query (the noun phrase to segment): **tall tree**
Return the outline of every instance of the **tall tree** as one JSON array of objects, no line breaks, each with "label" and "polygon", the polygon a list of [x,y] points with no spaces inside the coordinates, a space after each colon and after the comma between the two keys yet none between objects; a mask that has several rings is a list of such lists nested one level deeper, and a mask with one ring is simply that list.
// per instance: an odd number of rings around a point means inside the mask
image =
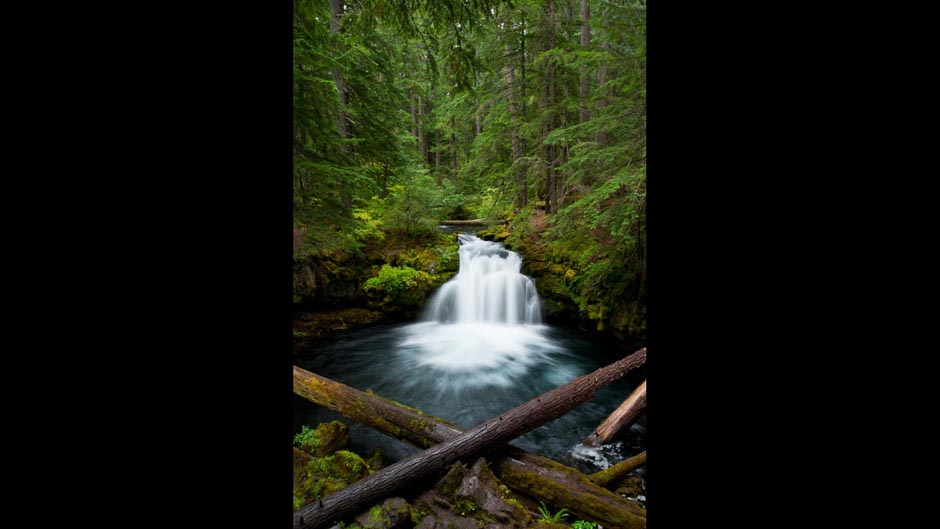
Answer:
[{"label": "tall tree", "polygon": [[[582,66],[579,90],[580,108],[579,122],[583,124],[589,120],[590,116],[590,112],[588,106],[590,96],[589,89],[589,75],[587,66]],[[589,4],[588,0],[581,0],[581,21],[580,44],[583,49],[588,49],[590,45],[590,17]]]}]

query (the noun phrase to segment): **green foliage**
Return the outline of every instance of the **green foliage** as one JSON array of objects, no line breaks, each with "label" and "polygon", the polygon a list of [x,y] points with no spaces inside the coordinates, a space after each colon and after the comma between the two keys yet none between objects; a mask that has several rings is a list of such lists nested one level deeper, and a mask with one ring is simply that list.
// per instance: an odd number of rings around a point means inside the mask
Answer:
[{"label": "green foliage", "polygon": [[357,454],[341,450],[330,456],[311,458],[302,468],[297,485],[294,490],[294,496],[304,504],[332,493],[345,487],[369,474],[369,467]]},{"label": "green foliage", "polygon": [[459,269],[459,252],[455,244],[444,248],[438,248],[435,250],[439,257],[435,269],[436,273],[445,272],[457,272]]},{"label": "green foliage", "polygon": [[[341,31],[332,30],[330,5],[322,0],[295,0],[293,69],[295,258],[374,255],[375,248],[431,247],[441,221],[447,218],[480,218],[509,221],[507,245],[521,249],[529,245],[543,264],[562,266],[539,284],[558,296],[552,300],[596,323],[597,328],[636,333],[645,330],[646,72],[646,4],[643,0],[617,3],[589,0],[591,42],[581,45],[578,6],[540,0],[366,0],[346,4],[338,20]],[[455,253],[411,255],[397,263],[424,271],[456,271]],[[388,306],[400,303],[378,280],[367,291]],[[423,298],[422,288],[407,288],[409,306]],[[580,97],[581,82],[587,82],[588,97]]]},{"label": "green foliage", "polygon": [[378,275],[366,281],[364,286],[364,290],[369,291],[379,291],[384,292],[390,295],[401,295],[420,288],[429,282],[429,278],[427,273],[416,270],[410,267],[396,267],[388,265],[383,265]]},{"label": "green foliage", "polygon": [[565,284],[570,295],[584,316],[597,322],[598,331],[610,326],[630,332],[640,332],[646,327],[642,306],[645,302],[645,206],[646,190],[645,165],[634,169],[628,167],[619,171],[611,178],[591,189],[583,196],[561,210],[552,218],[545,238],[547,249],[554,262],[565,264],[572,272],[565,274]]},{"label": "green foliage", "polygon": [[411,512],[410,516],[413,524],[417,525],[421,523],[422,519],[426,517],[430,512],[422,509],[418,509],[418,506],[413,506]]},{"label": "green foliage", "polygon": [[595,529],[598,527],[598,523],[584,520],[577,520],[571,524],[572,529]]},{"label": "green foliage", "polygon": [[399,310],[420,308],[425,301],[427,293],[432,287],[434,283],[431,275],[425,272],[416,270],[410,267],[397,267],[389,265],[383,265],[377,276],[366,280],[362,290],[373,294],[377,299],[372,300],[386,307]]},{"label": "green foliage", "polygon": [[300,432],[294,436],[294,444],[302,449],[306,447],[315,448],[319,447],[320,443],[320,440],[316,430],[303,425]]},{"label": "green foliage", "polygon": [[382,505],[375,505],[369,509],[369,513],[371,517],[375,520],[380,520],[382,515]]},{"label": "green foliage", "polygon": [[566,508],[562,508],[553,515],[544,502],[540,502],[540,506],[538,510],[542,518],[539,521],[539,523],[557,523],[567,516],[570,511]]},{"label": "green foliage", "polygon": [[388,190],[388,195],[378,207],[382,209],[382,219],[386,229],[396,232],[398,235],[416,238],[432,236],[436,231],[438,226],[448,212],[445,208],[441,191],[430,177],[421,173],[417,173],[404,179],[398,184],[391,186]]},{"label": "green foliage", "polygon": [[460,498],[455,501],[454,506],[454,510],[462,516],[466,516],[475,512],[478,508],[476,504],[470,499],[466,498]]},{"label": "green foliage", "polygon": [[300,498],[295,494],[294,496],[293,494],[293,509],[296,510],[301,508],[304,504],[303,500]]}]

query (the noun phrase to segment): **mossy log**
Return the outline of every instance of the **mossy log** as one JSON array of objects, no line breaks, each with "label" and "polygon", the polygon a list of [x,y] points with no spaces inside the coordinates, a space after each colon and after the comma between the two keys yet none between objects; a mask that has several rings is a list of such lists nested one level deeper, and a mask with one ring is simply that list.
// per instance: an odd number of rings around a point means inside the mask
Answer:
[{"label": "mossy log", "polygon": [[644,380],[624,402],[599,425],[597,429],[581,442],[586,446],[596,447],[608,442],[635,422],[645,410],[646,400],[646,381]]},{"label": "mossy log", "polygon": [[[628,372],[646,362],[646,347],[629,356],[558,387],[479,425],[455,437],[387,467],[294,512],[293,527],[304,529],[316,529],[328,527],[419,481],[438,475],[451,464],[504,444],[521,435],[557,418],[594,397],[596,391],[620,379]],[[613,520],[614,527],[633,528],[646,528],[646,516],[625,509],[622,519]]]},{"label": "mossy log", "polygon": [[[597,521],[606,527],[617,527],[632,514],[644,518],[646,512],[638,505],[614,494],[593,482],[590,477],[574,469],[544,457],[528,453],[516,447],[506,446],[497,449],[491,454],[492,468],[497,477],[510,488],[550,505],[563,506],[582,518]],[[348,419],[356,421],[383,433],[422,448],[427,448],[454,438],[464,433],[462,429],[442,419],[426,414],[419,410],[379,396],[361,391],[294,366],[293,371],[293,385],[295,393],[313,402],[338,412]]]},{"label": "mossy log", "polygon": [[607,469],[598,472],[591,475],[590,479],[599,485],[606,486],[611,483],[619,480],[629,472],[638,468],[646,463],[646,450],[639,454],[630,458],[624,460],[614,465]]},{"label": "mossy log", "polygon": [[471,220],[444,220],[441,224],[445,226],[485,226],[486,224],[485,219],[473,219]]}]

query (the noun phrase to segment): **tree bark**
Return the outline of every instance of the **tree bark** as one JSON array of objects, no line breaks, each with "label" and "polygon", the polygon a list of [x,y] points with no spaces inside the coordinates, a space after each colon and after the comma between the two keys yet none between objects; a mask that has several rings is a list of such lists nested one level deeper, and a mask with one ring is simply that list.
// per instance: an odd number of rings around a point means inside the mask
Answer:
[{"label": "tree bark", "polygon": [[446,220],[441,222],[442,225],[449,226],[486,226],[486,220],[481,218],[482,219],[462,220]]},{"label": "tree bark", "polygon": [[[555,61],[553,57],[549,57],[547,64],[546,85],[546,105],[548,109],[548,122],[543,134],[546,138],[556,127],[556,90]],[[553,213],[555,209],[556,152],[554,146],[546,143],[544,147],[546,161],[548,168],[546,183],[546,190],[545,201],[546,213]],[[555,29],[556,7],[555,0],[549,0],[549,16],[551,27],[549,38],[549,50],[554,50],[556,46],[556,33]]]},{"label": "tree bark", "polygon": [[[606,100],[607,88],[604,86],[607,82],[608,73],[605,58],[598,70],[598,89],[599,95],[597,103],[598,115],[602,114],[607,105],[607,98]],[[609,12],[605,7],[602,17],[603,25],[602,38],[600,46],[604,51],[609,51],[610,47],[607,34]],[[595,141],[605,146],[608,141],[608,135],[605,130],[601,130],[596,133]]]},{"label": "tree bark", "polygon": [[451,121],[451,138],[452,160],[452,167],[453,171],[452,175],[452,179],[455,184],[457,180],[458,166],[458,153],[456,137],[456,118],[452,116]]},{"label": "tree bark", "polygon": [[425,108],[427,107],[427,114],[430,110],[429,104],[424,104],[420,94],[418,97],[418,119],[419,141],[421,148],[422,159],[424,163],[425,167],[430,167],[429,147],[430,141],[429,135],[425,128],[424,117],[426,114]]},{"label": "tree bark", "polygon": [[437,181],[437,185],[440,186],[442,182],[441,169],[440,171],[441,161],[441,153],[440,130],[436,128],[435,133],[435,173]]},{"label": "tree bark", "polygon": [[[317,529],[328,526],[370,506],[382,498],[387,497],[416,482],[439,474],[446,466],[507,442],[541,425],[556,419],[577,406],[593,398],[596,391],[623,377],[626,373],[644,363],[646,359],[646,347],[625,358],[567,383],[431,448],[396,463],[294,512],[294,528]],[[630,513],[614,526],[621,527],[646,527],[645,514]],[[295,382],[299,373],[295,368]]]},{"label": "tree bark", "polygon": [[[588,475],[544,457],[531,454],[509,444],[490,453],[492,470],[507,487],[552,505],[563,505],[579,516],[595,520],[608,527],[618,527],[619,521],[634,515],[645,517],[645,511],[630,501],[614,494],[593,482]],[[294,366],[294,393],[385,434],[420,447],[426,448],[461,435],[464,431],[446,421],[388,399],[360,391]]]},{"label": "tree bark", "polygon": [[646,398],[646,381],[644,380],[618,408],[605,419],[597,429],[582,442],[583,445],[596,447],[608,442],[620,432],[634,423],[645,410]]},{"label": "tree bark", "polygon": [[[587,67],[581,67],[581,74],[579,92],[581,106],[580,110],[579,123],[586,123],[590,118],[590,113],[588,107],[588,102],[590,97],[589,90],[589,76]],[[590,16],[588,0],[581,0],[581,18],[582,20],[580,38],[580,42],[582,49],[586,50],[590,44]]]},{"label": "tree bark", "polygon": [[[520,208],[525,206],[525,181],[524,176],[517,164],[517,162],[521,156],[520,149],[520,141],[518,129],[518,122],[516,101],[515,78],[515,67],[511,59],[509,59],[507,86],[509,94],[509,105],[513,175],[516,188],[516,206]],[[511,57],[513,51],[511,44],[506,44],[506,56]]]},{"label": "tree bark", "polygon": [[[338,66],[334,66],[332,70],[332,74],[338,93],[340,105],[337,120],[338,131],[341,141],[340,149],[344,152],[348,152],[350,147],[346,141],[350,136],[348,128],[346,106],[347,108],[347,96],[344,79]],[[338,0],[329,0],[331,11],[330,33],[335,34],[339,34],[341,30],[339,22],[343,12],[343,4]],[[346,210],[347,215],[351,217],[352,213],[352,195],[350,189],[342,189],[340,193],[343,204]],[[339,55],[339,49],[336,54]]]},{"label": "tree bark", "polygon": [[420,135],[418,131],[417,106],[415,102],[417,97],[419,97],[412,93],[410,100],[411,128],[412,135],[416,138],[418,145],[420,145]]},{"label": "tree bark", "polygon": [[611,483],[618,481],[625,475],[646,463],[646,450],[639,454],[630,458],[624,460],[607,469],[598,472],[591,475],[590,479],[599,485],[606,487]]}]

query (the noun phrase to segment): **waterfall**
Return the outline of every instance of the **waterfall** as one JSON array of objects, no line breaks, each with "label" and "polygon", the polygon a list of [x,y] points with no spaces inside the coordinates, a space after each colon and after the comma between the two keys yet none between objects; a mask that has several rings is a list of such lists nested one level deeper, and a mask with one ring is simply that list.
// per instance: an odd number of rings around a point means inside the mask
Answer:
[{"label": "waterfall", "polygon": [[[493,386],[509,386],[520,383],[532,367],[541,364],[545,373],[557,373],[550,355],[561,354],[561,348],[552,339],[550,328],[542,324],[540,302],[533,280],[520,273],[522,261],[521,255],[506,249],[501,243],[484,241],[473,235],[459,234],[459,271],[432,296],[420,322],[403,327],[396,356],[410,369],[434,368],[439,374],[436,380],[450,388]],[[445,377],[443,373],[461,373],[457,376]]]},{"label": "waterfall", "polygon": [[458,234],[459,271],[457,275],[442,286],[430,301],[424,317],[426,321],[442,323],[500,323],[513,325],[541,323],[541,308],[534,281],[520,272],[522,261],[521,255],[506,249],[501,243],[486,241],[470,234]]}]

